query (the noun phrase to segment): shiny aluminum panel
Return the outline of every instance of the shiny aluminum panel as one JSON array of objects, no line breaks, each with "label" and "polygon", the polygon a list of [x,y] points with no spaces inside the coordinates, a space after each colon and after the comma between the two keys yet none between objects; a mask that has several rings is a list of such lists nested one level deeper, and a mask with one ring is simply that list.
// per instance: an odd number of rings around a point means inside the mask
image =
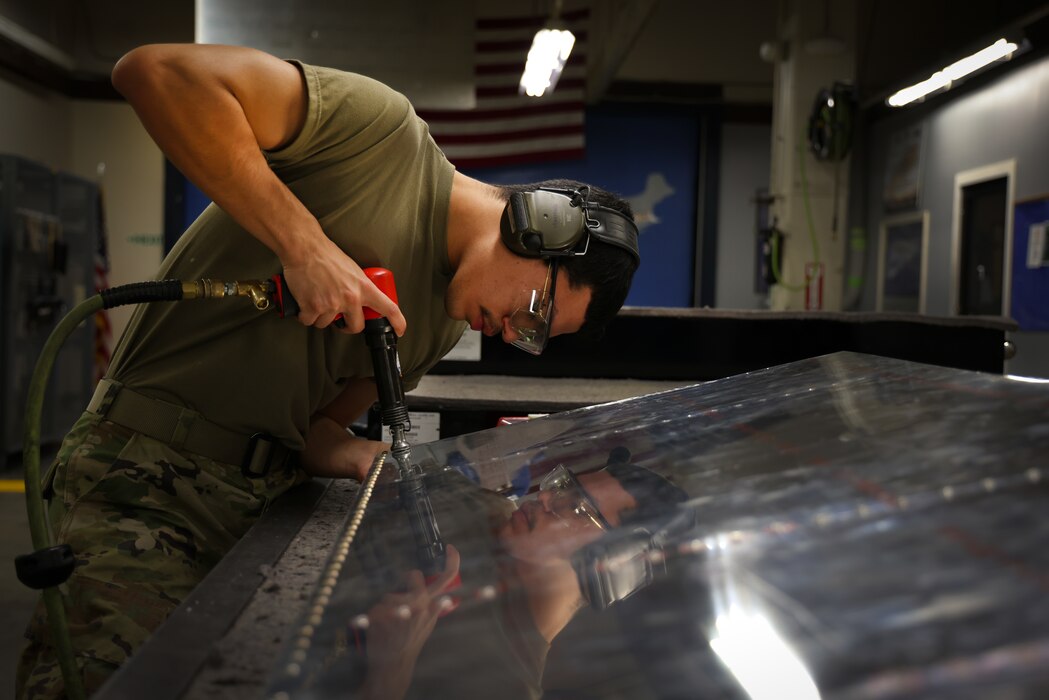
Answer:
[{"label": "shiny aluminum panel", "polygon": [[[272,676],[270,697],[555,698],[1049,698],[1049,386],[853,353],[839,353],[681,389],[565,413],[416,447],[413,456],[426,470],[423,492],[447,547],[445,565],[423,578],[429,560],[403,505],[406,491],[392,466],[379,473],[354,541],[336,548],[309,607]],[[580,511],[567,511],[537,485],[558,463],[569,467],[612,527],[602,531]]]}]

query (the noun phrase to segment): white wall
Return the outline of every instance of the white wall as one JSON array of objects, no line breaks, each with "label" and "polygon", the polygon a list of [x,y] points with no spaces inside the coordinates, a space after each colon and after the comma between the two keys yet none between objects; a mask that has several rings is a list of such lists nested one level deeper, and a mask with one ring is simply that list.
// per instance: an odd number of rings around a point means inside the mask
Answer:
[{"label": "white wall", "polygon": [[[0,153],[14,154],[87,179],[100,181],[104,188],[111,269],[109,280],[111,285],[154,278],[162,257],[164,158],[139,123],[132,109],[123,102],[75,100],[23,83],[0,79]],[[130,308],[118,308],[109,312],[116,340],[131,313]],[[105,163],[105,174],[99,180],[98,165]]]},{"label": "white wall", "polygon": [[[72,105],[72,145],[71,172],[85,178],[99,181],[103,189],[111,269],[109,277],[110,286],[153,279],[163,257],[164,157],[139,122],[132,108],[123,102],[93,101],[74,101]],[[134,307],[117,307],[109,312],[115,340],[124,328]],[[104,165],[104,174],[98,178],[99,165]]]},{"label": "white wall", "polygon": [[725,124],[722,128],[721,161],[718,210],[719,214],[715,302],[716,308],[754,309],[767,308],[766,295],[755,293],[756,219],[757,206],[754,201],[756,189],[769,187],[771,140],[771,125]]},{"label": "white wall", "polygon": [[0,153],[17,155],[61,169],[68,168],[71,151],[71,101],[54,93],[23,84],[0,79]]},{"label": "white wall", "polygon": [[[1016,162],[1015,198],[1021,200],[1049,193],[1049,130],[1049,57],[1043,56],[1011,70],[1005,69],[993,80],[989,74],[982,87],[930,98],[924,106],[898,110],[870,127],[867,145],[869,156],[865,174],[866,212],[862,221],[871,243],[867,258],[863,308],[873,308],[877,257],[876,233],[883,217],[882,197],[890,140],[894,132],[923,121],[926,141],[919,179],[919,209],[930,212],[927,312],[938,316],[951,314],[952,254],[952,226],[955,175],[960,172],[1015,158]],[[1006,371],[1049,378],[1049,333],[1021,332],[1014,335],[1018,354],[1009,364]]]}]

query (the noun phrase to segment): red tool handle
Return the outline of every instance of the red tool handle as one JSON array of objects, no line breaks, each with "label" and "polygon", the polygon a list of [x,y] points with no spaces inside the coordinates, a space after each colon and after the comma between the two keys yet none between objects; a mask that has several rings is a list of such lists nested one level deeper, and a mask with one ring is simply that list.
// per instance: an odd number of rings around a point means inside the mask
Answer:
[{"label": "red tool handle", "polygon": [[299,307],[288,287],[283,273],[278,273],[271,278],[273,285],[273,300],[276,305],[280,319],[298,316]]},{"label": "red tool handle", "polygon": [[[298,316],[299,307],[288,286],[282,272],[272,277],[274,285],[274,300],[281,318]],[[367,277],[388,297],[396,304],[398,302],[393,273],[388,269],[376,267],[363,269]],[[364,318],[368,320],[382,318],[381,314],[368,307],[363,307]],[[335,317],[333,324],[338,327],[345,327],[345,323],[342,313]]]},{"label": "red tool handle", "polygon": [[[398,303],[397,294],[393,275],[391,271],[387,269],[378,267],[370,267],[363,270],[367,277],[389,298],[396,304]],[[381,318],[383,316],[369,307],[363,307],[363,312],[365,320],[369,320]]]},{"label": "red tool handle", "polygon": [[[298,317],[300,309],[297,301],[292,294],[283,273],[279,273],[271,278],[274,287],[273,296],[274,301],[277,307],[280,318]],[[340,328],[344,328],[346,324],[342,314],[338,314],[333,320],[333,325]]]}]

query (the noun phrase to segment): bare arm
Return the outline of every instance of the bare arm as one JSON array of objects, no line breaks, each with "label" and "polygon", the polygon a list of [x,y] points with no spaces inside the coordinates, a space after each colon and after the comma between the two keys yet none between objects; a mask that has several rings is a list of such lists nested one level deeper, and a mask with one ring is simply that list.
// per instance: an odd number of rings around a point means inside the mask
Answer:
[{"label": "bare arm", "polygon": [[346,427],[376,401],[376,387],[370,379],[352,379],[334,401],[315,415],[312,419],[301,461],[306,472],[314,476],[343,478],[348,477],[363,481],[376,455],[390,446],[383,443],[355,437],[346,431]]},{"label": "bare arm", "polygon": [[400,335],[406,326],[401,312],[324,233],[318,221],[269,168],[262,151],[288,144],[301,130],[306,119],[307,93],[298,67],[251,48],[187,44],[143,46],[128,53],[113,67],[113,85],[131,104],[150,135],[175,166],[249,232],[276,254],[301,309],[299,319],[305,325],[328,326],[339,312],[345,315],[349,333],[363,330],[362,306],[369,306],[387,317]]}]

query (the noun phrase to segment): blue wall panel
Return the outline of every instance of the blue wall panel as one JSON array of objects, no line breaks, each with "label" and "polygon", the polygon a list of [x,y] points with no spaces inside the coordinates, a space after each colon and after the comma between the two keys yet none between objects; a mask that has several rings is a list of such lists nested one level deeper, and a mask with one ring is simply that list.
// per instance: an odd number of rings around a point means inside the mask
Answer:
[{"label": "blue wall panel", "polygon": [[597,108],[586,111],[586,157],[581,160],[504,168],[464,170],[464,174],[492,184],[526,183],[555,178],[567,178],[588,182],[619,194],[631,202],[639,222],[641,263],[626,303],[635,306],[687,307],[692,305],[695,251],[696,165],[698,161],[698,117],[691,112],[651,115],[649,110],[626,108]]},{"label": "blue wall panel", "polygon": [[188,228],[212,201],[194,184],[187,179],[185,182],[184,201],[184,210],[183,229]]},{"label": "blue wall panel", "polygon": [[1049,197],[1017,204],[1014,211],[1014,233],[1012,270],[1011,315],[1020,325],[1021,329],[1029,331],[1049,331],[1049,266],[1029,268],[1027,262],[1030,229],[1031,225],[1049,221]]}]

